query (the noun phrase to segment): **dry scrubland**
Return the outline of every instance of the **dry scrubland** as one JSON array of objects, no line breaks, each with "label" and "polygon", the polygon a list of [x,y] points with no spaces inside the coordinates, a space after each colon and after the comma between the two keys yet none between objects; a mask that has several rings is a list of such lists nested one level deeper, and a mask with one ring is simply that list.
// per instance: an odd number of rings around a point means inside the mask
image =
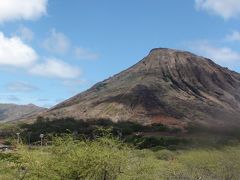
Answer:
[{"label": "dry scrubland", "polygon": [[165,149],[161,150],[139,150],[123,143],[115,138],[109,137],[98,138],[93,141],[74,140],[70,137],[55,138],[51,146],[41,148],[37,147],[29,149],[26,145],[18,146],[16,152],[7,154],[3,153],[0,154],[0,180],[27,179],[49,179],[53,180],[62,179],[71,179],[108,180],[117,179],[121,180],[128,179],[144,179],[142,180],[168,179],[172,180],[177,179],[190,180],[194,179],[215,180],[240,180],[240,146],[227,146],[217,149],[194,149],[170,151]]},{"label": "dry scrubland", "polygon": [[[160,124],[148,126],[143,126],[130,122],[126,122],[114,123],[108,120],[76,121],[73,119],[61,119],[50,121],[39,117],[36,122],[32,124],[5,124],[0,127],[1,136],[4,138],[5,143],[11,144],[16,147],[14,151],[9,153],[0,153],[0,180],[26,180],[30,179],[49,180],[79,180],[83,179],[92,180],[163,180],[172,180],[240,180],[240,158],[239,129],[230,132],[215,132],[193,126],[189,130],[189,134],[186,134],[183,139],[181,132],[177,129],[170,129]],[[48,143],[48,146],[39,147],[39,134],[45,133],[43,144]],[[16,132],[21,132],[22,145],[16,145]],[[175,136],[163,136],[162,133],[171,134]],[[156,136],[148,137],[143,134],[153,134]],[[139,131],[143,135],[134,135]],[[36,145],[28,147],[28,143]]]}]

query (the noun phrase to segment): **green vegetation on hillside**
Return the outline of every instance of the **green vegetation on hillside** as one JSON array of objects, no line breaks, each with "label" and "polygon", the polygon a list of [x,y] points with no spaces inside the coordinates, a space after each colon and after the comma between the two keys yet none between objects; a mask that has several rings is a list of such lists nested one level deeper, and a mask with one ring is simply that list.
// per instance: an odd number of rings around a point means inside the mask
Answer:
[{"label": "green vegetation on hillside", "polygon": [[99,137],[105,136],[106,134],[110,134],[115,137],[119,138],[125,142],[133,145],[142,149],[145,148],[150,148],[158,146],[170,147],[188,143],[184,139],[180,137],[170,136],[162,136],[154,137],[151,135],[144,135],[147,133],[171,133],[175,135],[181,132],[180,130],[175,128],[169,128],[161,124],[154,124],[146,126],[141,125],[133,122],[122,122],[114,123],[107,119],[90,119],[87,121],[80,120],[76,120],[72,118],[68,118],[51,120],[38,117],[36,122],[31,124],[25,124],[7,125],[2,130],[0,134],[5,137],[16,137],[16,133],[19,132],[23,143],[28,144],[34,144],[39,143],[40,138],[39,137],[40,134],[45,134],[44,143],[51,143],[52,137],[57,136],[61,136],[66,134],[73,135],[77,139],[84,139],[93,140]]}]

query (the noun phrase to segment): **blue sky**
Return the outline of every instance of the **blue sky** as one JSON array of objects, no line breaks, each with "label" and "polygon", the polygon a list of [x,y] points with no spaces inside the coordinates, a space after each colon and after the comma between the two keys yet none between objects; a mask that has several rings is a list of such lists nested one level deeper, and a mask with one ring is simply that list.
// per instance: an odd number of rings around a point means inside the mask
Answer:
[{"label": "blue sky", "polygon": [[158,47],[165,47],[191,51],[199,55],[209,57],[217,63],[240,73],[240,0],[234,0],[145,0],[70,0],[9,0],[0,3],[0,102],[22,104],[34,103],[40,106],[50,107],[61,101],[87,89],[97,82],[105,79],[136,63],[149,53],[151,49]]}]

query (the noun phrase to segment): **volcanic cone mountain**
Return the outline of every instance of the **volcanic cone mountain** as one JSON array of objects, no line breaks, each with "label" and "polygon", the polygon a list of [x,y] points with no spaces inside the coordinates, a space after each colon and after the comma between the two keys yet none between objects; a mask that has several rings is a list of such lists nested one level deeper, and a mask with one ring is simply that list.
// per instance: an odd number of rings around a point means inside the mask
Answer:
[{"label": "volcanic cone mountain", "polygon": [[195,55],[191,53],[169,49],[158,48],[151,51],[149,55],[133,66],[126,70],[95,85],[88,90],[75,96],[68,100],[56,106],[44,115],[52,118],[73,117],[77,119],[100,118],[108,118],[114,121],[135,121],[143,124],[160,123],[166,124],[170,126],[178,126],[183,127],[190,122],[194,122],[209,126],[220,127],[225,127],[240,126],[240,74],[229,70],[218,65],[209,59]]}]

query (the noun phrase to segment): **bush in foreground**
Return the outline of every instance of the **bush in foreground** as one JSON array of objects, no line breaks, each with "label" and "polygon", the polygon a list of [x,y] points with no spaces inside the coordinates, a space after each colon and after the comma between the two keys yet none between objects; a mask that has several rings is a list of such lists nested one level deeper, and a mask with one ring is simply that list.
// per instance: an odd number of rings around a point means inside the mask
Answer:
[{"label": "bush in foreground", "polygon": [[157,150],[153,151],[145,149],[141,150],[132,148],[118,140],[110,137],[99,138],[93,141],[75,140],[69,136],[62,138],[55,138],[53,144],[47,147],[33,147],[30,149],[25,146],[18,147],[18,149],[15,153],[5,154],[0,154],[0,179],[8,180],[13,179],[38,179],[45,180],[49,179],[54,180],[63,179],[78,180],[76,179],[107,180],[132,180],[136,179],[149,180],[161,179],[178,180],[190,180],[194,179],[215,180],[236,180],[240,179],[240,146],[230,147],[226,147],[222,149],[200,150],[171,151],[167,150]]}]

